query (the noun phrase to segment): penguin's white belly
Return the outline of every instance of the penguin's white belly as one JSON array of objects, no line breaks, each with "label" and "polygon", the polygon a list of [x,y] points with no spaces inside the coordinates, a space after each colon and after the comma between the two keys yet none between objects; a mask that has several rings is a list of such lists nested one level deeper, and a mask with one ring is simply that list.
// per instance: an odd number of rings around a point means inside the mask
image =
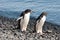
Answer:
[{"label": "penguin's white belly", "polygon": [[26,30],[28,23],[29,23],[30,13],[24,15],[24,19],[23,20],[22,18],[20,23],[22,31]]},{"label": "penguin's white belly", "polygon": [[43,16],[38,22],[37,20],[36,29],[38,34],[39,32],[42,33],[42,29],[45,21],[46,20],[46,16]]},{"label": "penguin's white belly", "polygon": [[23,25],[26,26],[28,25],[29,19],[30,18],[30,14],[25,14],[24,19]]}]

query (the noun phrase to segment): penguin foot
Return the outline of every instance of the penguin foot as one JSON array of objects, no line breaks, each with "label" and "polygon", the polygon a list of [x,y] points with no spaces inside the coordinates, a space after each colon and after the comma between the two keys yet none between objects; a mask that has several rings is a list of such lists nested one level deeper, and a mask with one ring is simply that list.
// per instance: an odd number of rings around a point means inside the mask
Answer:
[{"label": "penguin foot", "polygon": [[37,31],[39,32],[36,32],[40,34],[40,35],[44,35],[45,33]]},{"label": "penguin foot", "polygon": [[21,31],[24,32],[22,31],[26,31],[26,29],[22,29]]},{"label": "penguin foot", "polygon": [[26,33],[26,31],[21,31],[22,33]]}]

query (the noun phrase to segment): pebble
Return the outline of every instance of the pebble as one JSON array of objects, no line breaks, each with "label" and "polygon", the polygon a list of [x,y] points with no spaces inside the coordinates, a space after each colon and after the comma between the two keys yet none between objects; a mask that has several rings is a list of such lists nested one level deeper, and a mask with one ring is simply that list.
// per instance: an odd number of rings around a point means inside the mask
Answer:
[{"label": "pebble", "polygon": [[[47,33],[47,34],[42,35],[45,37],[42,37],[40,34],[37,34],[37,33],[29,33],[30,32],[23,33],[18,31],[18,30],[13,30],[13,28],[15,28],[17,26],[17,23],[14,21],[11,20],[11,19],[7,20],[7,18],[5,20],[1,18],[5,18],[5,17],[0,18],[1,20],[0,20],[0,25],[1,27],[0,27],[0,40],[55,40],[56,39],[56,40],[59,40],[60,39],[60,36],[59,36],[60,34],[56,36],[57,33],[56,33],[54,35],[51,32],[54,32],[49,30],[48,32],[50,32],[50,34]],[[49,28],[51,25],[49,23],[47,23]],[[31,24],[31,22],[34,22],[32,21],[30,22],[30,24]],[[30,25],[30,26],[33,26],[33,25]],[[4,21],[2,22],[2,20]],[[32,23],[32,24],[34,24],[34,23]],[[13,25],[14,23],[15,25]],[[31,30],[31,29],[28,29]],[[57,29],[57,30],[59,30]],[[11,21],[10,20],[11,20]],[[12,22],[11,21],[12,21]],[[16,24],[15,23],[16,23]],[[46,25],[45,25],[46,26]]]}]

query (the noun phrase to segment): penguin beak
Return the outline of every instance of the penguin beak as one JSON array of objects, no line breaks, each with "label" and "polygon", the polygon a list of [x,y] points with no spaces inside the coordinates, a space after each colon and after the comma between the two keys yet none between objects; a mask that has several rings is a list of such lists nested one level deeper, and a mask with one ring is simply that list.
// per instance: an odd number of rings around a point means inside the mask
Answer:
[{"label": "penguin beak", "polygon": [[17,18],[16,22],[17,21],[23,18],[23,16],[18,18]]}]

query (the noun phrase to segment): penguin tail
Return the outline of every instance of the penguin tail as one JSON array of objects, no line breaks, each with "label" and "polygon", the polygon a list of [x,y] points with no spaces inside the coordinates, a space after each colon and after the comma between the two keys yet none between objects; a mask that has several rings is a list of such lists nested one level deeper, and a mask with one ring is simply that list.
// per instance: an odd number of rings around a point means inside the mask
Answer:
[{"label": "penguin tail", "polygon": [[23,18],[23,16],[18,18],[17,18],[16,22],[17,21]]}]

